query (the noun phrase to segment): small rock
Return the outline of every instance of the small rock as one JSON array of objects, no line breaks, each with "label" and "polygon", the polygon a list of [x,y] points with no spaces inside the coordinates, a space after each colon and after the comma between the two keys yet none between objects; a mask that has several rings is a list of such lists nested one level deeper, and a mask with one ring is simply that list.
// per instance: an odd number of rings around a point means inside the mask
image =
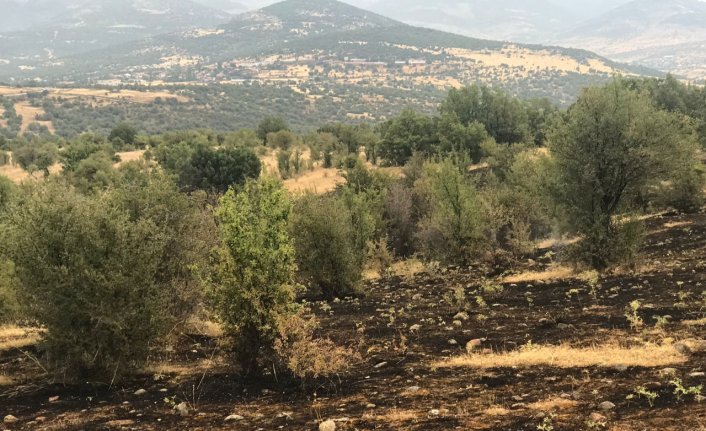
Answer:
[{"label": "small rock", "polygon": [[689,377],[696,378],[702,377],[706,376],[706,373],[702,372],[693,372],[689,374]]},{"label": "small rock", "polygon": [[244,417],[240,415],[236,414],[231,414],[225,418],[225,421],[240,421],[244,419]]},{"label": "small rock", "polygon": [[458,342],[454,339],[450,339],[448,342],[448,344],[454,346],[458,344]]},{"label": "small rock", "polygon": [[182,402],[174,407],[174,408],[178,413],[179,415],[184,416],[188,416],[189,414],[189,410],[187,405],[186,402]]},{"label": "small rock", "polygon": [[376,404],[371,403],[367,403],[369,404],[366,404],[366,409],[372,409],[376,408]]},{"label": "small rock", "polygon": [[294,413],[289,411],[285,412],[282,412],[277,415],[277,418],[283,418],[292,419]]},{"label": "small rock", "polygon": [[336,429],[336,423],[332,420],[327,420],[325,421],[320,423],[319,426],[319,431],[335,431]]},{"label": "small rock", "polygon": [[51,403],[57,402],[60,398],[59,396],[51,396],[53,397],[49,397],[48,401]]},{"label": "small rock", "polygon": [[558,325],[557,323],[557,328],[561,330],[575,329],[576,328],[572,325],[571,324],[559,323]]},{"label": "small rock", "polygon": [[413,324],[415,325],[410,326],[410,328],[409,328],[411,332],[416,332],[420,330],[421,329],[421,325],[417,324]]},{"label": "small rock", "polygon": [[599,409],[600,409],[603,411],[609,411],[615,409],[615,404],[609,401],[604,401],[598,405]]},{"label": "small rock", "polygon": [[455,320],[452,322],[454,326],[459,327],[463,326],[463,322],[460,320]]},{"label": "small rock", "polygon": [[12,415],[6,415],[3,420],[3,421],[5,424],[9,424],[16,423],[18,420],[18,418]]},{"label": "small rock", "polygon": [[384,367],[389,363],[385,362],[381,362],[374,366],[375,369],[379,369]]},{"label": "small rock", "polygon": [[684,343],[676,343],[674,346],[675,350],[684,355],[690,355],[691,351],[689,347]]},{"label": "small rock", "polygon": [[658,374],[661,376],[665,377],[668,376],[676,376],[678,372],[675,368],[665,368],[660,370],[659,370]]},{"label": "small rock", "polygon": [[144,389],[139,389],[133,393],[135,394],[133,395],[137,395],[139,396],[147,394],[147,391]]},{"label": "small rock", "polygon": [[702,395],[696,395],[694,399],[699,403],[706,401],[706,397]]},{"label": "small rock", "polygon": [[597,424],[601,423],[605,423],[608,419],[603,415],[599,413],[595,412],[589,416],[589,420]]},{"label": "small rock", "polygon": [[522,396],[516,395],[512,397],[513,400],[517,402],[519,402],[523,401],[524,398]]},{"label": "small rock", "polygon": [[430,415],[433,416],[439,416],[440,414],[440,410],[438,409],[431,409],[429,412]]},{"label": "small rock", "polygon": [[627,371],[628,367],[627,366],[622,364],[619,364],[614,366],[613,365],[612,369],[619,372],[623,372]]}]

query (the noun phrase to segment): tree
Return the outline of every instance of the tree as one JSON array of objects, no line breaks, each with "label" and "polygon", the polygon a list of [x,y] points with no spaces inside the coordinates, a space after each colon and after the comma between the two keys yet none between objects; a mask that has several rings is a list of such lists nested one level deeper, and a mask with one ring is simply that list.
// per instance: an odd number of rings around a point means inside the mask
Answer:
[{"label": "tree", "polygon": [[[585,89],[575,104],[570,108],[565,117],[551,132],[549,142],[555,170],[553,193],[555,202],[565,213],[566,230],[584,237],[579,244],[580,258],[599,270],[631,257],[637,252],[641,238],[639,223],[631,219],[633,196],[664,178],[670,171],[694,157],[697,144],[692,128],[677,115],[658,110],[645,93],[628,89],[619,78],[602,87]],[[616,218],[620,214],[625,215],[622,219]]]},{"label": "tree", "polygon": [[378,154],[388,163],[395,166],[403,166],[416,151],[427,155],[432,153],[438,141],[435,124],[430,117],[406,109],[402,114],[384,124],[382,128],[382,140],[378,147]]},{"label": "tree", "polygon": [[132,125],[128,123],[123,122],[114,127],[111,131],[108,137],[108,140],[113,143],[116,148],[122,148],[126,146],[130,147],[134,147],[138,134],[138,130]]},{"label": "tree", "polygon": [[440,118],[439,127],[440,151],[444,154],[455,153],[462,155],[475,163],[479,162],[482,155],[481,150],[483,144],[487,141],[491,139],[484,127],[481,123],[475,121],[467,125],[462,124],[455,114],[445,114]]},{"label": "tree", "polygon": [[285,120],[279,117],[266,117],[259,123],[256,132],[258,137],[264,145],[266,143],[268,134],[275,133],[286,130],[289,130],[289,127]]},{"label": "tree", "polygon": [[49,177],[49,168],[56,162],[57,156],[57,152],[55,147],[49,144],[42,145],[33,144],[20,147],[13,153],[13,158],[23,169],[31,174],[37,171],[42,171],[45,177]]},{"label": "tree", "polygon": [[218,193],[225,193],[229,187],[243,184],[247,179],[259,177],[261,170],[261,163],[258,157],[252,150],[244,148],[224,148],[215,150],[201,145],[196,150],[182,170],[179,179],[181,186],[189,190],[194,190],[198,189]]},{"label": "tree", "polygon": [[221,198],[217,213],[219,223],[221,243],[213,270],[212,283],[215,308],[225,327],[226,334],[232,340],[236,359],[244,374],[259,373],[261,360],[273,359],[273,350],[277,336],[277,321],[296,313],[294,280],[296,268],[294,247],[287,228],[291,211],[291,206],[286,192],[278,181],[271,179],[263,179],[256,181],[248,181],[239,193],[232,188]]}]

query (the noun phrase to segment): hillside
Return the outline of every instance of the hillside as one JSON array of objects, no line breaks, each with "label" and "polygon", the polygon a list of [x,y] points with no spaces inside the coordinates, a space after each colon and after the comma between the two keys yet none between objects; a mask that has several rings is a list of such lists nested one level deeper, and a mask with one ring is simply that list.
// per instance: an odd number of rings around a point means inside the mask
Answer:
[{"label": "hillside", "polygon": [[706,3],[698,0],[635,0],[588,21],[577,28],[559,35],[554,41],[569,46],[573,46],[596,51],[618,61],[637,63],[682,75],[694,79],[706,79],[705,63],[706,65]]},{"label": "hillside", "polygon": [[[187,0],[136,0],[129,2],[122,0],[104,0],[99,2],[73,1],[64,1],[47,10],[43,18],[30,28],[0,34],[0,63],[9,71],[24,71],[38,69],[61,63],[61,57],[105,49],[114,45],[190,28],[211,27],[227,21],[230,17],[224,12],[218,11]],[[34,5],[31,10],[35,12],[39,9]]]},{"label": "hillside", "polygon": [[[522,97],[548,97],[564,105],[574,99],[580,87],[603,80],[616,73],[627,74],[654,73],[647,70],[617,64],[587,51],[482,40],[408,25],[337,1],[290,0],[241,15],[215,29],[194,29],[154,37],[43,63],[38,69],[18,71],[9,65],[0,68],[0,80],[44,79],[50,82],[73,82],[78,84],[103,85],[129,84],[146,85],[220,83],[242,85],[285,85],[314,101],[337,94],[350,92],[351,86],[365,87],[376,99],[382,89],[398,92],[430,87],[440,91],[473,83],[483,83],[501,86]],[[364,116],[367,112],[353,112]]]}]

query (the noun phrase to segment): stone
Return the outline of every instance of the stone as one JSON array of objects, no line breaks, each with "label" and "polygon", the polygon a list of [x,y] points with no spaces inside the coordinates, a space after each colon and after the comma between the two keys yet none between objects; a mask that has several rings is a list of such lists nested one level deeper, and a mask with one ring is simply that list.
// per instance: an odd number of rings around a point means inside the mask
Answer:
[{"label": "stone", "polygon": [[381,362],[374,366],[375,369],[379,369],[384,367],[389,363],[385,362]]},{"label": "stone", "polygon": [[53,397],[49,397],[48,401],[51,403],[53,403],[57,402],[60,398],[59,396],[51,396]]},{"label": "stone", "polygon": [[12,415],[6,415],[3,420],[4,423],[6,424],[10,424],[18,422],[18,418]]},{"label": "stone", "polygon": [[319,426],[319,431],[335,431],[336,429],[336,423],[332,420],[327,420],[325,421],[320,423]]},{"label": "stone", "polygon": [[135,394],[133,395],[137,395],[139,396],[147,394],[147,391],[144,389],[139,389],[133,393]]},{"label": "stone", "polygon": [[460,320],[455,320],[452,322],[453,326],[459,327],[463,326],[463,322]]},{"label": "stone", "polygon": [[429,411],[429,415],[434,416],[439,416],[440,414],[440,410],[438,409],[432,409]]},{"label": "stone", "polygon": [[603,411],[609,411],[615,409],[615,404],[609,401],[604,401],[598,405],[599,409],[600,409]]},{"label": "stone", "polygon": [[612,369],[619,372],[624,372],[628,370],[628,368],[627,366],[622,364],[619,364],[614,366],[613,365]]},{"label": "stone", "polygon": [[189,415],[189,411],[188,406],[186,402],[182,402],[174,407],[178,414],[182,416],[187,416]]},{"label": "stone", "polygon": [[377,407],[376,404],[372,403],[368,403],[367,405],[366,403],[366,409],[375,409]]},{"label": "stone", "polygon": [[689,374],[689,377],[696,378],[702,377],[706,376],[706,373],[702,372],[693,372]]},{"label": "stone", "polygon": [[240,421],[244,419],[244,417],[240,415],[236,414],[230,414],[232,415],[228,415],[225,419],[225,421]]},{"label": "stone", "polygon": [[454,346],[458,344],[458,342],[454,339],[450,339],[449,341],[448,339],[448,344]]},{"label": "stone", "polygon": [[416,332],[420,330],[421,329],[421,325],[417,324],[413,324],[415,325],[410,326],[410,328],[409,328],[411,332]]},{"label": "stone", "polygon": [[676,376],[678,372],[675,368],[665,368],[660,370],[659,370],[658,374],[661,376],[665,377],[672,376]]}]

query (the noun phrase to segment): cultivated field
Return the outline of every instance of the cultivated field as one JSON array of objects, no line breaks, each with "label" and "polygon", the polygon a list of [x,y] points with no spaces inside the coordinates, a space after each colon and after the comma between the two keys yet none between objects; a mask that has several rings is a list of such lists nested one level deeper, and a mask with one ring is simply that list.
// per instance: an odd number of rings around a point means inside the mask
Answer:
[{"label": "cultivated field", "polygon": [[[313,303],[312,309],[322,321],[322,333],[357,350],[361,359],[352,359],[352,373],[330,381],[308,381],[305,388],[272,375],[246,383],[234,375],[219,347],[217,326],[201,323],[170,341],[171,353],[155,358],[143,374],[113,388],[95,385],[65,386],[51,382],[31,358],[36,354],[36,330],[10,327],[0,333],[0,414],[12,414],[18,420],[6,428],[49,430],[124,429],[313,430],[323,420],[334,419],[338,430],[613,430],[703,430],[706,425],[706,404],[699,388],[706,382],[706,318],[705,272],[706,214],[683,216],[666,214],[647,219],[649,234],[638,271],[623,270],[599,279],[592,273],[575,274],[554,264],[557,249],[538,249],[532,258],[515,268],[417,268],[402,275],[367,281],[365,295],[340,301]],[[189,411],[178,413],[172,406],[184,401]]]}]

